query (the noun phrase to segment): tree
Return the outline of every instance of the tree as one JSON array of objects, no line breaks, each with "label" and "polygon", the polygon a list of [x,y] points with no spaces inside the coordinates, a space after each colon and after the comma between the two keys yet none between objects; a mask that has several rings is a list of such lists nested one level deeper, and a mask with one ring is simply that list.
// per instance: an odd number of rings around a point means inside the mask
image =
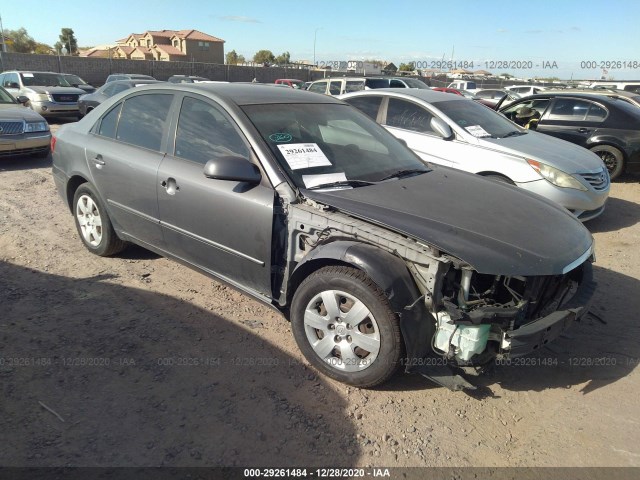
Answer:
[{"label": "tree", "polygon": [[291,63],[290,57],[290,53],[287,51],[288,52],[283,52],[282,54],[275,58],[275,62],[280,65],[284,64],[288,64]]},{"label": "tree", "polygon": [[44,54],[48,55],[55,54],[54,50],[50,45],[38,42],[36,42],[35,47],[33,51],[33,53],[38,54]]},{"label": "tree", "polygon": [[254,55],[253,60],[255,63],[262,64],[266,66],[271,63],[275,62],[275,57],[270,50],[260,50]]},{"label": "tree", "polygon": [[408,64],[406,63],[401,63],[398,69],[400,71],[414,71],[415,69],[415,62],[409,62]]},{"label": "tree", "polygon": [[226,64],[231,65],[237,65],[238,61],[238,55],[234,49],[226,54]]},{"label": "tree", "polygon": [[7,37],[12,40],[12,44],[8,43],[7,44],[9,51],[20,53],[32,53],[36,46],[36,41],[28,34],[26,29],[23,27],[17,30],[4,30],[5,37]]},{"label": "tree", "polygon": [[502,77],[506,79],[514,78],[512,77],[514,76],[508,73],[504,73],[499,76]]},{"label": "tree", "polygon": [[237,62],[238,64],[242,64],[246,63],[246,60],[244,56],[240,54],[237,58]]},{"label": "tree", "polygon": [[73,29],[69,28],[62,28],[59,37],[59,42],[56,42],[55,47],[58,52],[62,53],[62,48],[64,47],[69,55],[78,55],[77,41],[74,35]]}]

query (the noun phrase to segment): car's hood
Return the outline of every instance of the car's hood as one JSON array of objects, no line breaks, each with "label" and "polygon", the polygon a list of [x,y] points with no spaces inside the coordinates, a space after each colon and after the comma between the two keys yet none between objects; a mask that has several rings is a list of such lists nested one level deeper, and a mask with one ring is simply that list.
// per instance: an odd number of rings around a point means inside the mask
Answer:
[{"label": "car's hood", "polygon": [[19,121],[23,120],[30,121],[44,121],[44,119],[41,115],[34,111],[29,108],[20,105],[10,104],[0,104],[0,120],[7,121]]},{"label": "car's hood", "polygon": [[49,86],[29,86],[28,89],[33,91],[36,93],[61,94],[76,94],[81,95],[86,93],[85,91],[79,88],[73,87]]},{"label": "car's hood", "polygon": [[523,135],[497,139],[485,137],[479,139],[479,145],[515,155],[521,156],[542,162],[568,173],[576,173],[600,170],[604,167],[602,160],[594,153],[578,145],[548,135],[533,131],[529,131]]},{"label": "car's hood", "polygon": [[481,273],[501,275],[551,275],[560,274],[592,247],[592,238],[588,230],[566,210],[549,201],[506,184],[490,181],[471,174],[437,166],[431,172],[412,177],[359,188],[325,191],[301,190],[304,196],[360,218],[368,220],[429,244],[466,262]]}]

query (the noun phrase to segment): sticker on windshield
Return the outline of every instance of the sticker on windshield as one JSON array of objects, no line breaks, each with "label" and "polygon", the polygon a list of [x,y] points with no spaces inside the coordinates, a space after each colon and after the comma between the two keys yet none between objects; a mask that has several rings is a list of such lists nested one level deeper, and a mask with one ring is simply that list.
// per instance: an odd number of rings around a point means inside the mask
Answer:
[{"label": "sticker on windshield", "polygon": [[274,142],[284,143],[285,142],[290,142],[292,139],[292,135],[287,133],[274,133],[270,135],[269,134],[269,139]]},{"label": "sticker on windshield", "polygon": [[490,137],[491,135],[479,125],[473,125],[465,128],[467,132],[476,137]]},{"label": "sticker on windshield", "polygon": [[35,76],[34,75],[33,73],[22,73],[22,76],[27,78],[31,78]]},{"label": "sticker on windshield", "polygon": [[331,166],[332,164],[316,143],[300,143],[299,144],[277,145],[289,166],[293,170],[324,166]]},{"label": "sticker on windshield", "polygon": [[303,175],[302,179],[306,187],[309,188],[328,183],[340,182],[342,181],[346,182],[347,180],[346,176],[344,172],[337,173],[322,174],[310,175]]}]

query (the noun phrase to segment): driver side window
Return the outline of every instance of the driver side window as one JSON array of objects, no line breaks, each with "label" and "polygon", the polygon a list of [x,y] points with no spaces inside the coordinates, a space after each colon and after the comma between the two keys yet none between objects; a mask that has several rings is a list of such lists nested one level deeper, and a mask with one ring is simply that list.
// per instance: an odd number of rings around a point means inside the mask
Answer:
[{"label": "driver side window", "polygon": [[204,165],[213,158],[223,156],[238,156],[250,159],[250,151],[233,125],[232,121],[216,107],[206,102],[190,97],[185,97],[181,108],[175,140],[175,156],[196,162]]}]

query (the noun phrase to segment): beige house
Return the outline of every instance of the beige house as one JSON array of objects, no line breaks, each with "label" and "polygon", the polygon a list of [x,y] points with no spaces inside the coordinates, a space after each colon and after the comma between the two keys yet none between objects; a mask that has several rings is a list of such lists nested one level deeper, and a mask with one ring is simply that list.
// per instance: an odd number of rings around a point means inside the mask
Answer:
[{"label": "beige house", "polygon": [[114,51],[114,58],[168,61],[189,61],[224,64],[224,40],[215,37],[196,30],[176,30],[149,31],[141,34],[132,33],[127,37],[117,41],[118,46]]}]

